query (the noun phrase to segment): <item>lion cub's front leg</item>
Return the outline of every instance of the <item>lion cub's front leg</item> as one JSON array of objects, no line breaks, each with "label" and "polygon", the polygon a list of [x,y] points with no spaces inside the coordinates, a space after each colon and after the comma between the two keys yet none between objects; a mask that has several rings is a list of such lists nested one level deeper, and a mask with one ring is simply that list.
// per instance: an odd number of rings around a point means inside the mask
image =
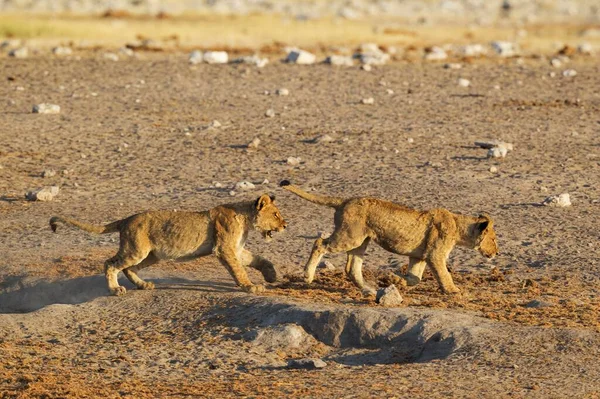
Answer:
[{"label": "lion cub's front leg", "polygon": [[241,287],[244,291],[252,293],[261,293],[266,289],[261,285],[254,285],[250,280],[239,258],[238,259],[234,250],[230,248],[221,248],[216,249],[215,254],[219,260],[225,267],[233,278],[237,285]]},{"label": "lion cub's front leg", "polygon": [[247,267],[251,267],[261,272],[266,282],[273,283],[277,281],[279,274],[274,264],[268,260],[260,256],[252,254],[251,252],[245,249],[242,249],[240,256],[242,264]]}]

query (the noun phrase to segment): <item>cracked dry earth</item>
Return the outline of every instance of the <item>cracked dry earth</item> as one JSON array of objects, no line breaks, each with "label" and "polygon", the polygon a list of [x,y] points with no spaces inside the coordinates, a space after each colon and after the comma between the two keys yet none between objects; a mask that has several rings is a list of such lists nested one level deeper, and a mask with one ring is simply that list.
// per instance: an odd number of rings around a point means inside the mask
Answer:
[{"label": "cracked dry earth", "polygon": [[[600,178],[600,67],[597,58],[578,58],[569,65],[579,72],[575,78],[549,77],[552,68],[540,60],[476,61],[459,70],[444,70],[440,64],[394,64],[366,71],[317,65],[304,67],[273,63],[261,70],[239,66],[188,66],[185,54],[149,54],[141,59],[118,62],[98,60],[92,54],[77,61],[38,56],[25,60],[4,59],[0,66],[1,122],[0,173],[0,398],[225,397],[600,397],[600,277],[599,222]],[[317,233],[332,231],[332,212],[276,188],[283,177],[322,193],[347,196],[372,195],[420,208],[443,207],[470,215],[486,211],[494,217],[502,255],[489,262],[471,250],[456,248],[448,261],[461,296],[440,295],[430,273],[418,287],[400,288],[405,301],[400,308],[381,308],[346,281],[342,273],[344,255],[328,256],[336,271],[319,270],[315,283],[308,287],[298,278]],[[101,264],[117,250],[117,235],[96,236],[64,227],[51,234],[47,219],[56,213],[102,224],[147,209],[204,209],[229,201],[254,198],[264,191],[275,193],[289,228],[268,244],[253,233],[248,248],[273,260],[286,277],[256,297],[240,292],[213,256],[186,263],[165,262],[141,272],[157,285],[155,291],[135,291],[130,284],[124,297],[108,297]],[[372,245],[367,252],[365,276],[373,285],[385,283],[387,274],[404,268],[407,260]],[[473,146],[475,140],[495,138],[512,142],[516,148],[502,161],[486,159],[486,151]],[[296,344],[252,338],[288,326],[299,325],[303,339]],[[54,184],[62,189],[53,202],[25,202],[26,190]],[[289,370],[288,359],[321,358],[328,363],[322,370]],[[538,206],[547,195],[570,192],[572,208]],[[44,101],[61,105],[60,115],[32,115],[31,106]],[[230,196],[229,190],[242,179],[256,183],[256,189]],[[325,133],[335,141],[316,144],[310,141]],[[285,86],[290,96],[265,95]],[[287,165],[287,157],[301,157],[300,166]],[[246,147],[256,136],[262,141],[256,150]],[[456,84],[459,77],[471,80],[469,89]],[[40,177],[46,168],[58,172],[54,177]],[[374,105],[360,104],[366,97],[374,97]],[[260,274],[250,271],[252,281],[261,282]],[[276,111],[273,118],[264,116],[267,108]],[[206,128],[215,119],[222,127]]]}]

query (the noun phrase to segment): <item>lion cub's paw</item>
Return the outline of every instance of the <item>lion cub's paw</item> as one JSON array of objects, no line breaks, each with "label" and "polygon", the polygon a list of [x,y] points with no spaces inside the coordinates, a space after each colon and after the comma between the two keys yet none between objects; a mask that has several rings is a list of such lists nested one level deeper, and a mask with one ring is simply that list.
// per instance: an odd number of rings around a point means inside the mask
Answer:
[{"label": "lion cub's paw", "polygon": [[263,292],[265,291],[265,287],[262,285],[250,285],[246,286],[242,286],[241,288],[246,292],[254,294],[258,294]]},{"label": "lion cub's paw", "polygon": [[112,295],[117,296],[122,296],[126,293],[126,289],[124,287],[120,286],[110,290]]},{"label": "lion cub's paw", "polygon": [[363,296],[367,297],[372,296],[376,296],[377,293],[375,289],[371,287],[367,286],[366,286],[361,289],[361,291]]},{"label": "lion cub's paw", "polygon": [[459,288],[455,286],[450,286],[452,287],[443,288],[441,289],[444,294],[449,295],[460,295],[461,293],[460,289]]},{"label": "lion cub's paw", "polygon": [[152,282],[145,282],[139,286],[138,285],[138,289],[143,290],[151,290],[155,289],[155,284]]}]

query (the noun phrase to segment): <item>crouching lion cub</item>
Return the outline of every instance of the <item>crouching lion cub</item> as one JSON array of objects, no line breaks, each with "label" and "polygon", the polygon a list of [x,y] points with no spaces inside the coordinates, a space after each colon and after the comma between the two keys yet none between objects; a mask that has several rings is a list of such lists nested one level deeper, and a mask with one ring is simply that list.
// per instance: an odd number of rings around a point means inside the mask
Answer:
[{"label": "crouching lion cub", "polygon": [[487,258],[492,258],[499,252],[492,220],[486,215],[474,217],[451,213],[445,209],[437,209],[422,211],[412,209],[390,202],[372,198],[359,198],[345,199],[308,193],[284,179],[279,186],[311,202],[335,208],[334,224],[336,229],[328,239],[318,238],[315,242],[310,257],[305,267],[305,282],[312,283],[316,268],[324,254],[345,251],[347,255],[346,274],[364,292],[372,294],[375,290],[365,285],[362,275],[363,256],[370,241],[374,241],[383,248],[391,252],[409,257],[409,267],[407,275],[403,276],[409,286],[420,283],[426,264],[430,267],[442,291],[446,293],[460,293],[447,269],[446,260],[455,245],[476,249]]},{"label": "crouching lion cub", "polygon": [[214,253],[232,276],[239,287],[248,292],[255,293],[264,291],[263,285],[252,285],[243,266],[248,266],[259,270],[267,282],[275,282],[278,276],[275,266],[269,261],[253,254],[244,248],[248,233],[252,229],[260,231],[266,240],[270,240],[274,231],[282,231],[287,225],[273,201],[274,197],[264,194],[255,201],[222,205],[206,211],[196,212],[150,211],[134,215],[127,218],[104,225],[95,225],[57,216],[50,218],[50,226],[55,233],[58,222],[68,224],[92,233],[100,234],[120,232],[120,246],[117,254],[105,262],[105,274],[110,292],[114,295],[123,295],[127,290],[118,284],[117,276],[120,270],[139,289],[154,289],[154,284],[141,279],[135,272],[152,265],[163,259],[172,259],[187,260],[209,255]]}]

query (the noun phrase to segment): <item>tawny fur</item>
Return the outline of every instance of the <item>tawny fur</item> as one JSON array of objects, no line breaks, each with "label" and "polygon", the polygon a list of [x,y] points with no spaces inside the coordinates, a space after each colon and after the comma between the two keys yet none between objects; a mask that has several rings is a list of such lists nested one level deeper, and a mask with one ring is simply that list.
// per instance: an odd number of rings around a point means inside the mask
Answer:
[{"label": "tawny fur", "polygon": [[256,293],[264,291],[264,286],[252,284],[244,267],[248,266],[259,270],[267,282],[276,282],[278,275],[275,266],[269,261],[248,251],[244,247],[249,232],[252,228],[260,231],[265,239],[270,239],[273,231],[282,231],[287,226],[271,196],[264,194],[255,201],[238,203],[218,206],[210,210],[197,212],[151,211],[138,214],[103,226],[90,224],[67,218],[55,216],[50,219],[50,226],[55,232],[59,221],[92,233],[100,234],[120,232],[120,246],[117,254],[105,262],[105,273],[110,292],[114,295],[122,295],[127,290],[118,284],[117,277],[120,270],[139,289],[153,289],[155,284],[142,280],[135,272],[152,265],[163,259],[174,259],[187,260],[209,255],[214,253],[232,276],[238,286],[248,292]]},{"label": "tawny fur", "polygon": [[311,202],[335,208],[334,224],[336,228],[328,239],[319,238],[315,241],[311,255],[305,267],[305,282],[312,283],[316,268],[325,253],[347,252],[346,273],[353,282],[367,293],[374,293],[373,289],[365,285],[362,275],[362,263],[367,246],[371,240],[390,252],[410,257],[408,273],[402,277],[410,286],[420,283],[426,265],[429,266],[442,291],[446,293],[458,293],[459,289],[455,285],[446,265],[447,258],[455,245],[476,249],[484,256],[491,258],[497,254],[498,248],[492,219],[485,215],[475,217],[455,214],[445,209],[437,209],[422,211],[409,208],[390,202],[373,198],[357,198],[345,199],[308,193],[287,181],[282,181],[279,186]]}]

